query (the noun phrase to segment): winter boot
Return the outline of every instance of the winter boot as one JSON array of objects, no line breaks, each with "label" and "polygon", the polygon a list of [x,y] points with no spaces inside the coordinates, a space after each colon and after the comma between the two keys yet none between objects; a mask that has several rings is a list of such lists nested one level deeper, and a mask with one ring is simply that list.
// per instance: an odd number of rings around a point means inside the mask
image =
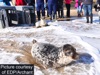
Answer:
[{"label": "winter boot", "polygon": [[86,23],[89,23],[89,16],[86,16],[86,21],[87,19]]}]

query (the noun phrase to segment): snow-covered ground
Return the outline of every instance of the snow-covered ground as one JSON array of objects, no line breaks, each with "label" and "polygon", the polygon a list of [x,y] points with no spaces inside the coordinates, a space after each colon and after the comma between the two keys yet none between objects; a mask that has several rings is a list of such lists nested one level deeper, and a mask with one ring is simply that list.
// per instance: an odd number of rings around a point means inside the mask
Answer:
[{"label": "snow-covered ground", "polygon": [[[90,24],[85,23],[86,20],[85,17],[79,19],[75,19],[70,21],[59,21],[55,23],[50,23],[49,22],[50,26],[40,28],[26,27],[11,27],[3,29],[0,30],[0,64],[20,64],[16,59],[16,57],[21,56],[23,55],[19,53],[17,53],[15,54],[7,52],[6,51],[5,49],[11,50],[10,46],[18,47],[19,50],[24,50],[24,45],[28,44],[30,45],[32,41],[32,39],[35,39],[40,42],[44,42],[53,44],[57,46],[60,46],[67,43],[73,45],[76,49],[76,51],[80,54],[80,58],[70,65],[64,67],[64,72],[60,73],[52,69],[48,69],[50,75],[100,75],[100,69],[99,71],[100,65],[100,45],[100,26],[99,21],[97,16],[94,16],[93,20],[93,24],[88,23]],[[36,66],[34,72],[36,73],[33,75],[44,75]],[[5,47],[8,46],[7,48]]]}]

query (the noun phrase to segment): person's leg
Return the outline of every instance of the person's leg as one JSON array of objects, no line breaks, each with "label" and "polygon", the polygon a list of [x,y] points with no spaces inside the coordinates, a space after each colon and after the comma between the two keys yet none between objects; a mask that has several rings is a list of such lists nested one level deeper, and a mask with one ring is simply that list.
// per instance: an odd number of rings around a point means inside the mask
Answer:
[{"label": "person's leg", "polygon": [[60,8],[61,12],[61,18],[64,18],[63,6],[63,3],[61,6],[61,10]]},{"label": "person's leg", "polygon": [[38,22],[40,19],[40,8],[41,10],[40,4],[37,3],[37,9],[36,7],[37,12]]},{"label": "person's leg", "polygon": [[93,17],[92,10],[92,5],[88,5],[88,11],[90,19],[90,23],[94,22],[93,21]]},{"label": "person's leg", "polygon": [[56,20],[57,19],[56,15],[57,5],[55,2],[53,5],[53,19]]},{"label": "person's leg", "polygon": [[83,4],[81,7],[81,16],[83,16]]},{"label": "person's leg", "polygon": [[43,20],[45,17],[45,12],[44,3],[41,3],[42,15]]},{"label": "person's leg", "polygon": [[77,15],[79,18],[79,7],[75,8],[77,9]]},{"label": "person's leg", "polygon": [[52,4],[50,3],[48,3],[48,10],[50,18],[51,21],[52,19]]},{"label": "person's leg", "polygon": [[78,6],[78,9],[79,17],[83,16],[81,15],[82,11],[81,6]]},{"label": "person's leg", "polygon": [[61,18],[60,10],[58,10],[58,18]]},{"label": "person's leg", "polygon": [[67,11],[66,15],[67,13],[67,17],[70,17],[70,7],[71,5],[70,4],[66,4]]},{"label": "person's leg", "polygon": [[[57,5],[58,17],[61,18],[60,11],[60,5],[59,4]],[[56,12],[56,14],[57,14],[57,13]]]},{"label": "person's leg", "polygon": [[85,17],[86,15],[86,21],[87,19],[86,23],[89,23],[89,17],[88,12],[87,5],[83,5],[84,15]]},{"label": "person's leg", "polygon": [[49,13],[48,6],[48,2],[46,6],[47,14],[46,12],[47,16],[48,17],[49,17]]}]

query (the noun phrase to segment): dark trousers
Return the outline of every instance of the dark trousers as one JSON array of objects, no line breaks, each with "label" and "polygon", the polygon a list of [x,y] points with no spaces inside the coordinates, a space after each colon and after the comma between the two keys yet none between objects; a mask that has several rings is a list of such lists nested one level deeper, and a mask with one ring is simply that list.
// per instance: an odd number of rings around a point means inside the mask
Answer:
[{"label": "dark trousers", "polygon": [[70,9],[71,5],[69,4],[65,4],[66,6],[67,11],[66,14],[67,17],[70,17]]},{"label": "dark trousers", "polygon": [[58,16],[59,18],[63,18],[64,16],[63,8],[63,4],[58,4],[60,5],[57,5]]},{"label": "dark trousers", "polygon": [[56,11],[57,5],[54,3],[48,3],[48,5],[49,15],[56,15]]},{"label": "dark trousers", "polygon": [[40,13],[42,10],[42,16],[44,17],[45,16],[45,12],[44,3],[37,3],[37,13],[38,19],[39,21],[41,17]]}]

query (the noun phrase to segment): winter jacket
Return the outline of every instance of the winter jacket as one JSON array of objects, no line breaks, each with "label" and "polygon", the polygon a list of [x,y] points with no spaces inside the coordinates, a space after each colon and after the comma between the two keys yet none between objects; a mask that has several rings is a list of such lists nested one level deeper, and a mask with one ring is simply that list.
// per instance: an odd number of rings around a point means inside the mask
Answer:
[{"label": "winter jacket", "polygon": [[16,6],[22,5],[26,5],[25,1],[23,0],[16,0]]},{"label": "winter jacket", "polygon": [[30,5],[34,5],[35,4],[35,0],[24,0],[26,4]]},{"label": "winter jacket", "polygon": [[82,0],[84,6],[85,3],[86,5],[89,4],[93,4],[93,0]]},{"label": "winter jacket", "polygon": [[65,0],[65,4],[70,4],[72,0]]}]

